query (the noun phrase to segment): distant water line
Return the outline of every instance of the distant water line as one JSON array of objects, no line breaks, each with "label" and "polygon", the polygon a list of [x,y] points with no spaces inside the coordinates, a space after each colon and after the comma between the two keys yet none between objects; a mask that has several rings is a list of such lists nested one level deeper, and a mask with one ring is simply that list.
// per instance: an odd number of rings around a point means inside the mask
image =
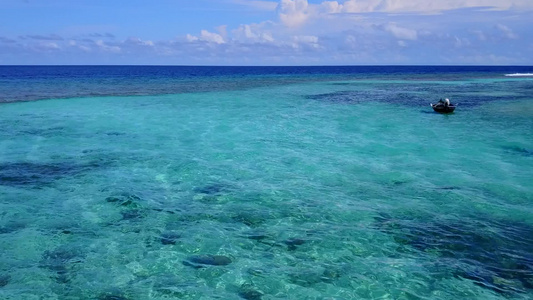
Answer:
[{"label": "distant water line", "polygon": [[155,95],[218,91],[242,90],[247,88],[284,85],[308,82],[357,80],[370,78],[395,80],[398,74],[408,75],[403,79],[414,80],[456,80],[467,74],[471,78],[486,78],[501,77],[505,74],[528,74],[532,67],[485,67],[451,66],[339,66],[317,67],[212,67],[190,66],[0,66],[0,102],[12,102],[59,98],[91,97],[102,96]]}]

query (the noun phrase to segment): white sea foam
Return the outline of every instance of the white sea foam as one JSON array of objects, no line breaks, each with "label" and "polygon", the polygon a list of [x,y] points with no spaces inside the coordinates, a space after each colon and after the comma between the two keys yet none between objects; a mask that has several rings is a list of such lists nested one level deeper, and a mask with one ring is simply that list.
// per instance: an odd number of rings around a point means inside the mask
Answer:
[{"label": "white sea foam", "polygon": [[533,77],[533,73],[515,73],[511,74],[505,74],[505,76],[512,77]]}]

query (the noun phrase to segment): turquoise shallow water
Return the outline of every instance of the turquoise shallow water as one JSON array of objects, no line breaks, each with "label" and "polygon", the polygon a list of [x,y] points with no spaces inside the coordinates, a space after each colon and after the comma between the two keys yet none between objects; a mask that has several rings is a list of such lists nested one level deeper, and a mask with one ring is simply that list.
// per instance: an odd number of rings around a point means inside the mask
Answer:
[{"label": "turquoise shallow water", "polygon": [[[427,78],[414,81],[399,74],[393,79],[321,80],[205,92],[158,95],[73,98],[2,104],[0,110],[0,299],[486,299],[528,299],[533,297],[533,116],[531,90],[533,83],[529,78],[464,78],[442,81]],[[450,95],[460,104],[454,115],[435,114],[428,105],[438,94]]]}]

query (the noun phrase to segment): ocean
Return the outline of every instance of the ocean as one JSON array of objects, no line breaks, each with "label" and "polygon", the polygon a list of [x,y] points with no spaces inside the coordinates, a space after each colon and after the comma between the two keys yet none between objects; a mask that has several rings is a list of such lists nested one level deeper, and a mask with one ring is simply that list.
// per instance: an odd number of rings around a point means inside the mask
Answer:
[{"label": "ocean", "polygon": [[[96,299],[101,300],[200,299],[533,299],[533,67],[425,66],[248,67],[122,66],[0,66],[0,299]],[[447,97],[458,106],[453,114],[436,114],[429,105]]]}]

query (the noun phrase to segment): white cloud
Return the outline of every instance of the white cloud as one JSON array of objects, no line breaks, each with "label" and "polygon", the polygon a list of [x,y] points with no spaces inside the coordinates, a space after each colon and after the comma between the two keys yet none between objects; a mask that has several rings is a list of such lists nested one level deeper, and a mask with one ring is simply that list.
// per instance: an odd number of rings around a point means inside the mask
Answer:
[{"label": "white cloud", "polygon": [[233,31],[233,35],[234,39],[243,42],[250,42],[269,43],[273,43],[275,40],[271,32],[263,28],[265,24],[253,24],[249,25],[248,24],[244,25],[240,25],[237,29]]},{"label": "white cloud", "polygon": [[504,35],[505,38],[510,39],[517,39],[518,37],[510,28],[506,26],[501,24],[497,24],[496,27],[497,30]]},{"label": "white cloud", "polygon": [[454,39],[454,47],[457,48],[462,48],[467,47],[471,45],[471,43],[468,39],[464,38],[462,38],[455,36]]},{"label": "white cloud", "polygon": [[219,34],[207,31],[208,30],[201,30],[200,35],[199,37],[188,34],[186,36],[186,40],[190,42],[202,41],[205,42],[217,44],[224,44],[225,42],[224,38]]},{"label": "white cloud", "polygon": [[331,13],[338,13],[342,12],[343,6],[336,1],[325,1],[320,4],[320,11],[323,12],[330,14]]},{"label": "white cloud", "polygon": [[318,44],[319,38],[315,36],[307,35],[303,35],[299,36],[294,36],[293,39],[294,41],[299,43],[310,44],[315,45],[313,44]]},{"label": "white cloud", "polygon": [[[465,60],[480,57],[486,58],[493,53],[500,55],[513,52],[523,64],[531,64],[532,35],[528,29],[531,11],[514,11],[533,1],[511,0],[350,0],[331,1],[313,0],[250,1],[242,0],[225,0],[223,2],[246,6],[227,10],[239,13],[250,8],[263,11],[271,10],[272,17],[277,19],[238,23],[234,20],[216,24],[212,29],[196,31],[173,39],[169,36],[160,40],[145,40],[135,37],[122,39],[111,34],[67,35],[62,31],[57,34],[17,36],[11,43],[10,49],[21,49],[20,53],[34,53],[39,50],[48,55],[60,57],[62,53],[80,53],[83,59],[90,57],[113,57],[124,61],[142,59],[148,61],[175,63],[179,62],[204,64],[208,63],[221,64],[283,64],[289,62],[316,63],[373,64],[395,63],[401,60],[406,63],[438,63],[463,62],[458,56],[463,55]],[[7,38],[0,37],[0,46],[6,49]],[[265,14],[247,14],[247,18]],[[478,9],[459,10],[474,7]],[[428,13],[440,13],[435,16]],[[496,11],[505,9],[513,11]]]},{"label": "white cloud", "polygon": [[84,45],[79,44],[77,41],[73,40],[69,40],[68,42],[68,46],[78,49],[84,52],[91,52],[91,48]]},{"label": "white cloud", "polygon": [[483,31],[479,30],[471,30],[470,33],[477,37],[478,40],[481,41],[486,41],[487,39],[486,35]]},{"label": "white cloud", "polygon": [[228,39],[227,38],[227,25],[221,25],[215,28],[217,29],[217,30],[224,40]]},{"label": "white cloud", "polygon": [[416,40],[417,38],[417,31],[415,30],[410,29],[401,27],[393,23],[388,24],[384,26],[385,31],[386,31],[392,34],[397,38],[399,39],[410,40]]},{"label": "white cloud", "polygon": [[194,42],[199,40],[199,38],[195,36],[188,34],[186,36],[186,40],[189,42]]},{"label": "white cloud", "polygon": [[325,1],[320,4],[322,10],[328,13],[364,13],[375,12],[404,13],[438,13],[444,11],[465,8],[488,8],[494,10],[527,9],[533,9],[533,1],[529,0],[448,0],[444,1],[414,0],[405,1],[395,0],[348,0],[343,2],[335,1]]},{"label": "white cloud", "polygon": [[352,13],[365,12],[372,12],[378,10],[383,5],[381,0],[348,0],[350,1],[345,1],[341,6],[341,11],[344,12]]},{"label": "white cloud", "polygon": [[144,41],[139,38],[135,37],[129,37],[125,42],[125,43],[130,44],[141,46],[146,46],[153,47],[154,45],[154,43],[152,41],[148,40]]},{"label": "white cloud", "polygon": [[225,43],[224,38],[219,34],[210,32],[206,30],[201,30],[201,39],[205,41],[218,44],[222,44]]},{"label": "white cloud", "polygon": [[297,27],[302,25],[306,22],[309,17],[308,9],[309,5],[307,0],[281,0],[277,8],[279,17],[283,24],[289,27]]},{"label": "white cloud", "polygon": [[112,46],[105,44],[105,42],[101,40],[99,40],[95,41],[95,43],[98,47],[100,49],[106,52],[117,53],[121,52],[121,48],[118,46]]},{"label": "white cloud", "polygon": [[319,38],[315,36],[309,35],[296,35],[298,36],[293,36],[293,41],[291,45],[290,46],[295,49],[304,49],[313,50],[320,49],[321,47],[319,43]]},{"label": "white cloud", "polygon": [[57,43],[53,42],[42,42],[38,44],[38,48],[42,50],[59,50],[60,48],[60,47]]},{"label": "white cloud", "polygon": [[357,38],[355,36],[351,35],[347,35],[344,40],[344,42],[345,44],[350,46],[350,48],[351,48],[355,47],[358,43],[357,42]]}]

